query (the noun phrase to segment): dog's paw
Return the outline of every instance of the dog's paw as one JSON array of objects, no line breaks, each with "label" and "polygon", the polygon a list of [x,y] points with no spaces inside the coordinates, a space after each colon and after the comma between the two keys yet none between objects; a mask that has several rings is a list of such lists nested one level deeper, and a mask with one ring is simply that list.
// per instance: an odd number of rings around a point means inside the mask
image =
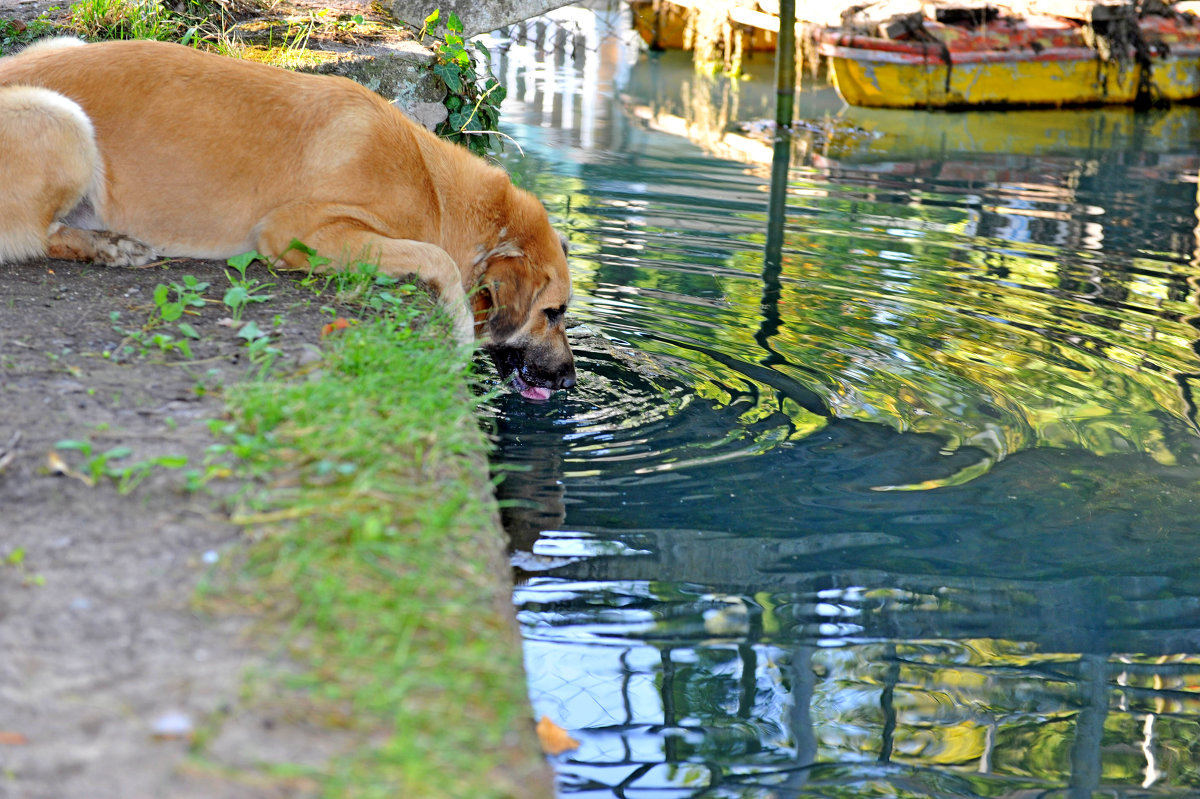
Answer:
[{"label": "dog's paw", "polygon": [[153,249],[137,240],[121,234],[100,230],[78,229],[55,222],[48,232],[46,244],[46,255],[51,258],[95,263],[107,266],[140,266],[155,260]]},{"label": "dog's paw", "polygon": [[95,254],[94,261],[107,266],[142,266],[156,259],[156,255],[153,249],[141,242],[122,235],[109,232],[94,232]]}]

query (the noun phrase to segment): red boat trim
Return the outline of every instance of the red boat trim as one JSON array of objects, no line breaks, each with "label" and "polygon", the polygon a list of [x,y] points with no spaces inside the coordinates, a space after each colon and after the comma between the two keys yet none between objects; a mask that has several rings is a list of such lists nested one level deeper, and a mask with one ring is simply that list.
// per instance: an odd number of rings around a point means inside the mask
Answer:
[{"label": "red boat trim", "polygon": [[[1099,60],[1096,51],[1088,48],[1048,48],[1037,52],[1030,50],[1004,51],[958,51],[949,53],[950,61],[945,58],[946,52],[940,47],[924,43],[910,43],[862,37],[847,36],[838,38],[837,43],[826,41],[818,43],[818,54],[860,62],[910,65],[995,63],[1052,62]],[[1155,59],[1167,63],[1200,55],[1200,45],[1184,45],[1176,43],[1171,46],[1167,57]],[[1134,60],[1134,50],[1129,51],[1130,62]]]}]

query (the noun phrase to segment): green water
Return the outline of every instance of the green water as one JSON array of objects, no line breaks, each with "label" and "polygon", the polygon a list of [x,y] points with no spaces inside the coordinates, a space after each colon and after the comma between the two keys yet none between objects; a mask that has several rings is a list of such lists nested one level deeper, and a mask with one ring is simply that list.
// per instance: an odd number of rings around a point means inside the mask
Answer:
[{"label": "green water", "polygon": [[504,397],[494,406],[500,461],[516,468],[501,486],[520,584],[516,592],[534,707],[580,740],[580,748],[555,759],[563,797],[1123,797],[1200,795],[1200,433],[1197,424],[1197,186],[1200,110],[1186,107],[1140,115],[1124,109],[950,115],[844,109],[828,89],[802,93],[799,112],[813,123],[790,144],[772,179],[770,142],[753,148],[727,131],[772,112],[764,82],[707,82],[669,58],[587,70],[587,58],[513,65],[508,70],[507,130],[525,149],[504,159],[519,182],[541,195],[572,244],[580,388],[539,405]]}]

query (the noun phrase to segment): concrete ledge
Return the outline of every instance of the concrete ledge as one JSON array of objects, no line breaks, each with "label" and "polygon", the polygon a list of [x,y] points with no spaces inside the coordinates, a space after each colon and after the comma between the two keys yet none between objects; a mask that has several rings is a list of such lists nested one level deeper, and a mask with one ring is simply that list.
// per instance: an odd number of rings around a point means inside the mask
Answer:
[{"label": "concrete ledge", "polygon": [[395,0],[391,6],[392,15],[398,19],[420,27],[424,19],[435,9],[440,9],[443,22],[450,13],[456,14],[463,22],[465,36],[469,37],[495,30],[575,2],[575,0],[491,0],[485,4],[474,0]]}]

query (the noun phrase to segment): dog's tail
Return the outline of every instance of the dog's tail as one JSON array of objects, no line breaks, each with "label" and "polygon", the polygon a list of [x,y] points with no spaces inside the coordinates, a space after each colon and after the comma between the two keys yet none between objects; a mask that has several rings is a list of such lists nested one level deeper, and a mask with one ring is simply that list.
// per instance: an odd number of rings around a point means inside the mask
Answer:
[{"label": "dog's tail", "polygon": [[85,198],[95,194],[103,184],[102,166],[91,121],[78,104],[57,92],[30,86],[0,87],[0,188],[0,262],[22,260],[45,255],[51,225],[63,218]]},{"label": "dog's tail", "polygon": [[17,53],[16,56],[21,56],[36,52],[85,45],[86,42],[77,38],[62,36],[57,37],[47,37],[29,44]]}]

